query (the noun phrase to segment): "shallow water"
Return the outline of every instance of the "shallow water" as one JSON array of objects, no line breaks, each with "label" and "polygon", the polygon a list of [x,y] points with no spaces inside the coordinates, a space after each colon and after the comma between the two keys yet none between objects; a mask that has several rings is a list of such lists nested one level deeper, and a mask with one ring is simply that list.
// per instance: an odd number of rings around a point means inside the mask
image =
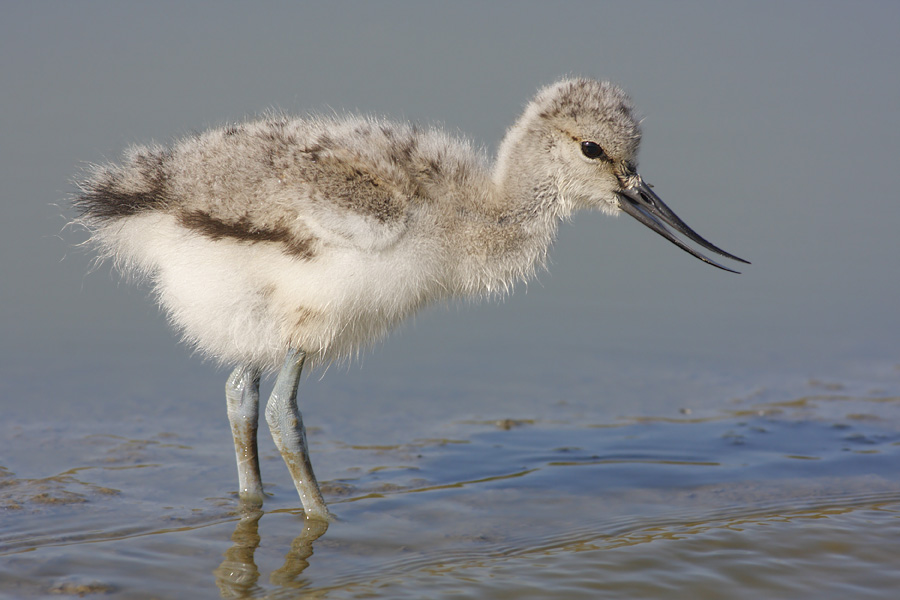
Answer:
[{"label": "shallow water", "polygon": [[[900,376],[887,370],[877,386],[806,382],[806,394],[782,399],[775,390],[727,400],[727,410],[681,410],[666,418],[637,417],[598,421],[558,404],[543,417],[456,421],[423,429],[446,432],[447,437],[418,438],[414,429],[402,444],[361,445],[314,427],[309,435],[325,492],[336,518],[326,531],[305,523],[283,464],[271,447],[263,453],[262,468],[269,498],[264,513],[240,514],[237,509],[225,421],[197,430],[175,420],[136,418],[119,423],[115,434],[96,433],[96,425],[2,426],[2,456],[6,456],[0,487],[3,520],[0,567],[5,596],[27,598],[55,594],[110,594],[118,598],[291,597],[364,598],[436,598],[609,597],[777,598],[782,597],[877,598],[900,585],[900,561],[895,550],[900,528],[900,393]],[[20,477],[40,465],[53,465],[53,472],[41,478]]]}]

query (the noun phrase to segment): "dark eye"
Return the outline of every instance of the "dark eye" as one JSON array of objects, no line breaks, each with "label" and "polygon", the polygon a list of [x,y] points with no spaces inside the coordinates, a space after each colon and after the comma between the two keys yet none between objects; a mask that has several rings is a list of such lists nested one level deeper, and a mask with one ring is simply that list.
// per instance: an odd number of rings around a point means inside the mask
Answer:
[{"label": "dark eye", "polygon": [[606,158],[606,154],[599,144],[589,141],[585,141],[580,144],[582,152],[587,158],[594,159]]}]

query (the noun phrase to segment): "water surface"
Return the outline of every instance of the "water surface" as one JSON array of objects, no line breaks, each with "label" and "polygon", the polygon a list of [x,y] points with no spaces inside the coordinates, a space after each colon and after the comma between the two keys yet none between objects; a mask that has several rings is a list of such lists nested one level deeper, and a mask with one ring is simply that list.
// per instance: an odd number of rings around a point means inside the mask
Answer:
[{"label": "water surface", "polygon": [[[316,597],[352,598],[429,596],[446,598],[593,597],[602,592],[611,597],[788,597],[813,593],[823,598],[878,597],[900,582],[893,545],[900,530],[900,480],[896,468],[900,444],[900,378],[891,372],[880,382],[891,388],[864,393],[833,383],[808,382],[806,395],[778,401],[770,391],[729,400],[727,410],[697,414],[685,409],[668,418],[627,418],[595,423],[561,406],[539,419],[471,420],[424,427],[440,437],[410,437],[401,443],[365,445],[314,428],[310,437],[326,496],[337,518],[325,533],[305,522],[280,457],[269,445],[261,463],[269,497],[265,512],[239,513],[227,456],[227,424],[201,430],[163,419],[123,421],[115,434],[94,434],[95,426],[3,426],[4,453],[17,449],[0,481],[4,519],[2,574],[9,597],[38,597],[50,593],[113,593],[117,597],[297,597],[298,590]],[[53,474],[39,478],[18,477],[38,465],[55,465]]]}]

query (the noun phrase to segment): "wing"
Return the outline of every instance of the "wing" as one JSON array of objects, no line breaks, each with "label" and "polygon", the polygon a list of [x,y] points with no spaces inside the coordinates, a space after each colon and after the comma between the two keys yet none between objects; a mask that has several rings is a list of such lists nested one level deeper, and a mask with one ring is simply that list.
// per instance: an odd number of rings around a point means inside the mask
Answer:
[{"label": "wing", "polygon": [[399,148],[376,123],[359,118],[339,121],[270,118],[254,122],[217,129],[182,140],[172,147],[135,147],[129,150],[122,165],[96,166],[80,186],[82,192],[74,202],[85,223],[99,228],[119,219],[156,211],[174,215],[182,226],[212,239],[229,239],[247,243],[275,243],[287,254],[308,258],[323,244],[351,247],[368,252],[388,249],[407,232],[410,206],[415,203],[416,185],[395,159]]}]

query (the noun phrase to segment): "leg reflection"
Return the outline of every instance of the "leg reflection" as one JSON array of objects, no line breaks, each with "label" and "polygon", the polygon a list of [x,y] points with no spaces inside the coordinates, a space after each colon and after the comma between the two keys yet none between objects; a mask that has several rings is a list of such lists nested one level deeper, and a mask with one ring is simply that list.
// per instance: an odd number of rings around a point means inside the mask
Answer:
[{"label": "leg reflection", "polygon": [[[235,544],[225,552],[224,559],[214,573],[221,597],[231,599],[259,597],[264,591],[258,583],[260,572],[255,562],[255,551],[260,546],[259,521],[264,513],[260,510],[244,511],[231,538]],[[270,578],[271,583],[279,588],[296,589],[307,587],[308,581],[298,579],[309,564],[308,558],[313,554],[313,543],[327,531],[328,523],[320,519],[303,517],[303,531],[294,539],[286,556],[283,566],[273,572]]]},{"label": "leg reflection", "polygon": [[284,565],[271,574],[271,583],[283,588],[301,588],[306,586],[307,582],[298,580],[298,578],[309,565],[308,559],[313,553],[313,543],[324,534],[328,527],[328,522],[317,518],[305,517],[304,522],[304,528],[302,533],[293,540],[290,551],[286,554]]},{"label": "leg reflection", "polygon": [[260,537],[258,533],[258,523],[264,512],[259,510],[245,512],[241,517],[231,538],[235,544],[225,552],[224,560],[214,572],[217,584],[222,598],[246,598],[254,596],[259,589],[257,584],[259,577],[259,571],[254,560],[254,553],[260,542]]}]

